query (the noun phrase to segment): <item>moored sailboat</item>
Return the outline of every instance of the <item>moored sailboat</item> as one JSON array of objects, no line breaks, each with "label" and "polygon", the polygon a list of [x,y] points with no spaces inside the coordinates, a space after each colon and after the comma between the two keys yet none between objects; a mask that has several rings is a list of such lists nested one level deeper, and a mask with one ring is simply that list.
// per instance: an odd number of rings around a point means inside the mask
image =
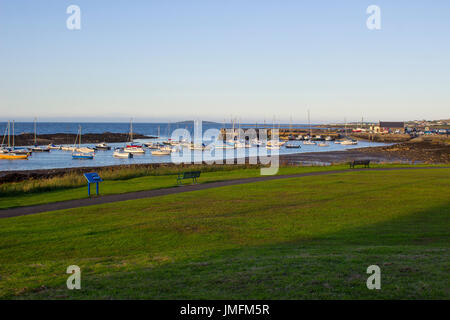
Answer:
[{"label": "moored sailboat", "polygon": [[[72,158],[75,159],[93,159],[94,157],[94,150],[86,147],[81,147],[81,126],[79,126],[79,128],[77,136],[75,141],[74,146],[74,148],[78,139],[78,148],[74,149],[77,151],[73,153],[72,154]],[[91,149],[92,151],[92,152],[90,151]]]},{"label": "moored sailboat", "polygon": [[308,119],[309,129],[310,133],[309,134],[308,139],[303,142],[304,145],[313,145],[317,144],[313,141],[312,140],[312,132],[310,120],[310,112],[308,109]]},{"label": "moored sailboat", "polygon": [[37,120],[35,117],[34,122],[34,147],[31,148],[31,151],[34,152],[50,152],[50,148],[49,147],[45,147],[39,146],[37,144],[37,128],[36,124]]},{"label": "moored sailboat", "polygon": [[144,154],[145,152],[142,145],[135,144],[133,141],[133,131],[132,118],[130,121],[130,128],[129,137],[130,143],[125,146],[124,151],[129,153],[138,154]]},{"label": "moored sailboat", "polygon": [[[10,141],[11,141],[10,134],[11,127],[10,126],[10,122],[8,121],[7,129],[8,137],[8,148],[6,148],[2,147],[0,153],[0,159],[11,160],[24,160],[28,159],[29,153],[28,149],[21,149],[15,150],[15,145],[14,124],[14,120],[13,122],[12,131],[13,129],[12,138],[12,146],[11,148]],[[6,135],[6,131],[5,130],[5,135],[3,139],[2,144],[2,146]]]}]

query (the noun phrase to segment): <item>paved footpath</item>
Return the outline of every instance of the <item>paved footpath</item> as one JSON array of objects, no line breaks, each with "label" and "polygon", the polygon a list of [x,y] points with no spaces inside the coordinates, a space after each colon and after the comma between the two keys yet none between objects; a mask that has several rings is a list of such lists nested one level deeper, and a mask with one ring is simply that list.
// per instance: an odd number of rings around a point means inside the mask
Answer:
[{"label": "paved footpath", "polygon": [[207,183],[202,184],[188,185],[174,187],[162,189],[150,190],[119,194],[107,195],[96,197],[57,202],[39,205],[20,207],[0,210],[0,218],[6,218],[33,214],[58,210],[76,208],[123,201],[150,198],[154,197],[181,193],[220,187],[238,185],[257,182],[293,178],[299,178],[303,177],[328,175],[340,173],[363,171],[385,171],[408,170],[437,169],[450,168],[450,167],[399,167],[397,168],[367,168],[340,170],[324,171],[287,175],[262,176],[258,177]]}]

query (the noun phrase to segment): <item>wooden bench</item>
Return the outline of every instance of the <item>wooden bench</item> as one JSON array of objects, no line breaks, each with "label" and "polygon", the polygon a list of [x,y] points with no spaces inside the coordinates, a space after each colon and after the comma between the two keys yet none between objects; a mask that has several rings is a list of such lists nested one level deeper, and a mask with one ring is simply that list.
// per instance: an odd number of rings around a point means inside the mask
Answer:
[{"label": "wooden bench", "polygon": [[370,161],[371,160],[355,160],[349,163],[350,167],[351,168],[355,168],[355,166],[359,165],[363,165],[367,168],[369,167]]},{"label": "wooden bench", "polygon": [[182,180],[187,179],[192,179],[194,184],[197,183],[197,178],[199,178],[201,173],[201,171],[191,171],[189,172],[179,173],[177,179],[177,184],[182,184]]}]

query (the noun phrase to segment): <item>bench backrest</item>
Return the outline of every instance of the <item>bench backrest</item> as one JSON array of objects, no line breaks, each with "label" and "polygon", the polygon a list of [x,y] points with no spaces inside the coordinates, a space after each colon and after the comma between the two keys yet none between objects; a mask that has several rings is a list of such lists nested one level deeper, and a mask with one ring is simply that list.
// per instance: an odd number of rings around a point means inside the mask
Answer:
[{"label": "bench backrest", "polygon": [[191,178],[196,178],[200,177],[201,171],[192,171],[190,172],[185,172],[183,173],[183,177],[184,179]]}]

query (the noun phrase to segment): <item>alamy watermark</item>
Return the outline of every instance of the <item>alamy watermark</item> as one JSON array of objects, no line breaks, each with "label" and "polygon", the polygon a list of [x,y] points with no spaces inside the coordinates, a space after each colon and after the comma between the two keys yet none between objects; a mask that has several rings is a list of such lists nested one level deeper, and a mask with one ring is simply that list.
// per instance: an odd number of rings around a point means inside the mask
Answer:
[{"label": "alamy watermark", "polygon": [[[261,169],[261,175],[274,175],[278,172],[279,164],[279,149],[282,144],[279,140],[279,133],[278,129],[272,129],[269,131],[266,129],[223,129],[221,130],[213,128],[207,130],[203,133],[202,121],[195,121],[194,126],[193,135],[186,129],[176,129],[171,133],[170,142],[177,147],[171,153],[171,162],[176,164],[189,163],[200,164],[204,163],[209,164],[244,164],[248,161],[249,164],[260,164],[266,166]],[[270,138],[267,136],[270,131]]]},{"label": "alamy watermark", "polygon": [[[377,5],[372,4],[367,7],[366,12],[369,16],[366,21],[366,25],[369,30],[381,30],[381,8]],[[70,15],[66,21],[66,26],[68,30],[81,30],[81,10],[79,6],[72,4],[66,8],[66,13]]]},{"label": "alamy watermark", "polygon": [[80,30],[81,28],[81,10],[79,6],[77,5],[71,5],[67,7],[66,12],[66,13],[71,15],[66,19],[66,26],[68,30]]},{"label": "alamy watermark", "polygon": [[366,284],[368,289],[371,290],[375,290],[373,289],[380,290],[381,288],[381,270],[379,266],[375,265],[372,265],[367,268],[367,274],[371,274],[368,278]]},{"label": "alamy watermark", "polygon": [[66,282],[67,288],[70,290],[77,289],[81,289],[81,270],[79,266],[75,265],[71,265],[67,267],[66,273],[71,274],[68,278]]},{"label": "alamy watermark", "polygon": [[367,7],[366,13],[370,15],[367,19],[366,21],[366,25],[369,30],[381,30],[381,10],[379,6],[375,5],[371,5]]}]

